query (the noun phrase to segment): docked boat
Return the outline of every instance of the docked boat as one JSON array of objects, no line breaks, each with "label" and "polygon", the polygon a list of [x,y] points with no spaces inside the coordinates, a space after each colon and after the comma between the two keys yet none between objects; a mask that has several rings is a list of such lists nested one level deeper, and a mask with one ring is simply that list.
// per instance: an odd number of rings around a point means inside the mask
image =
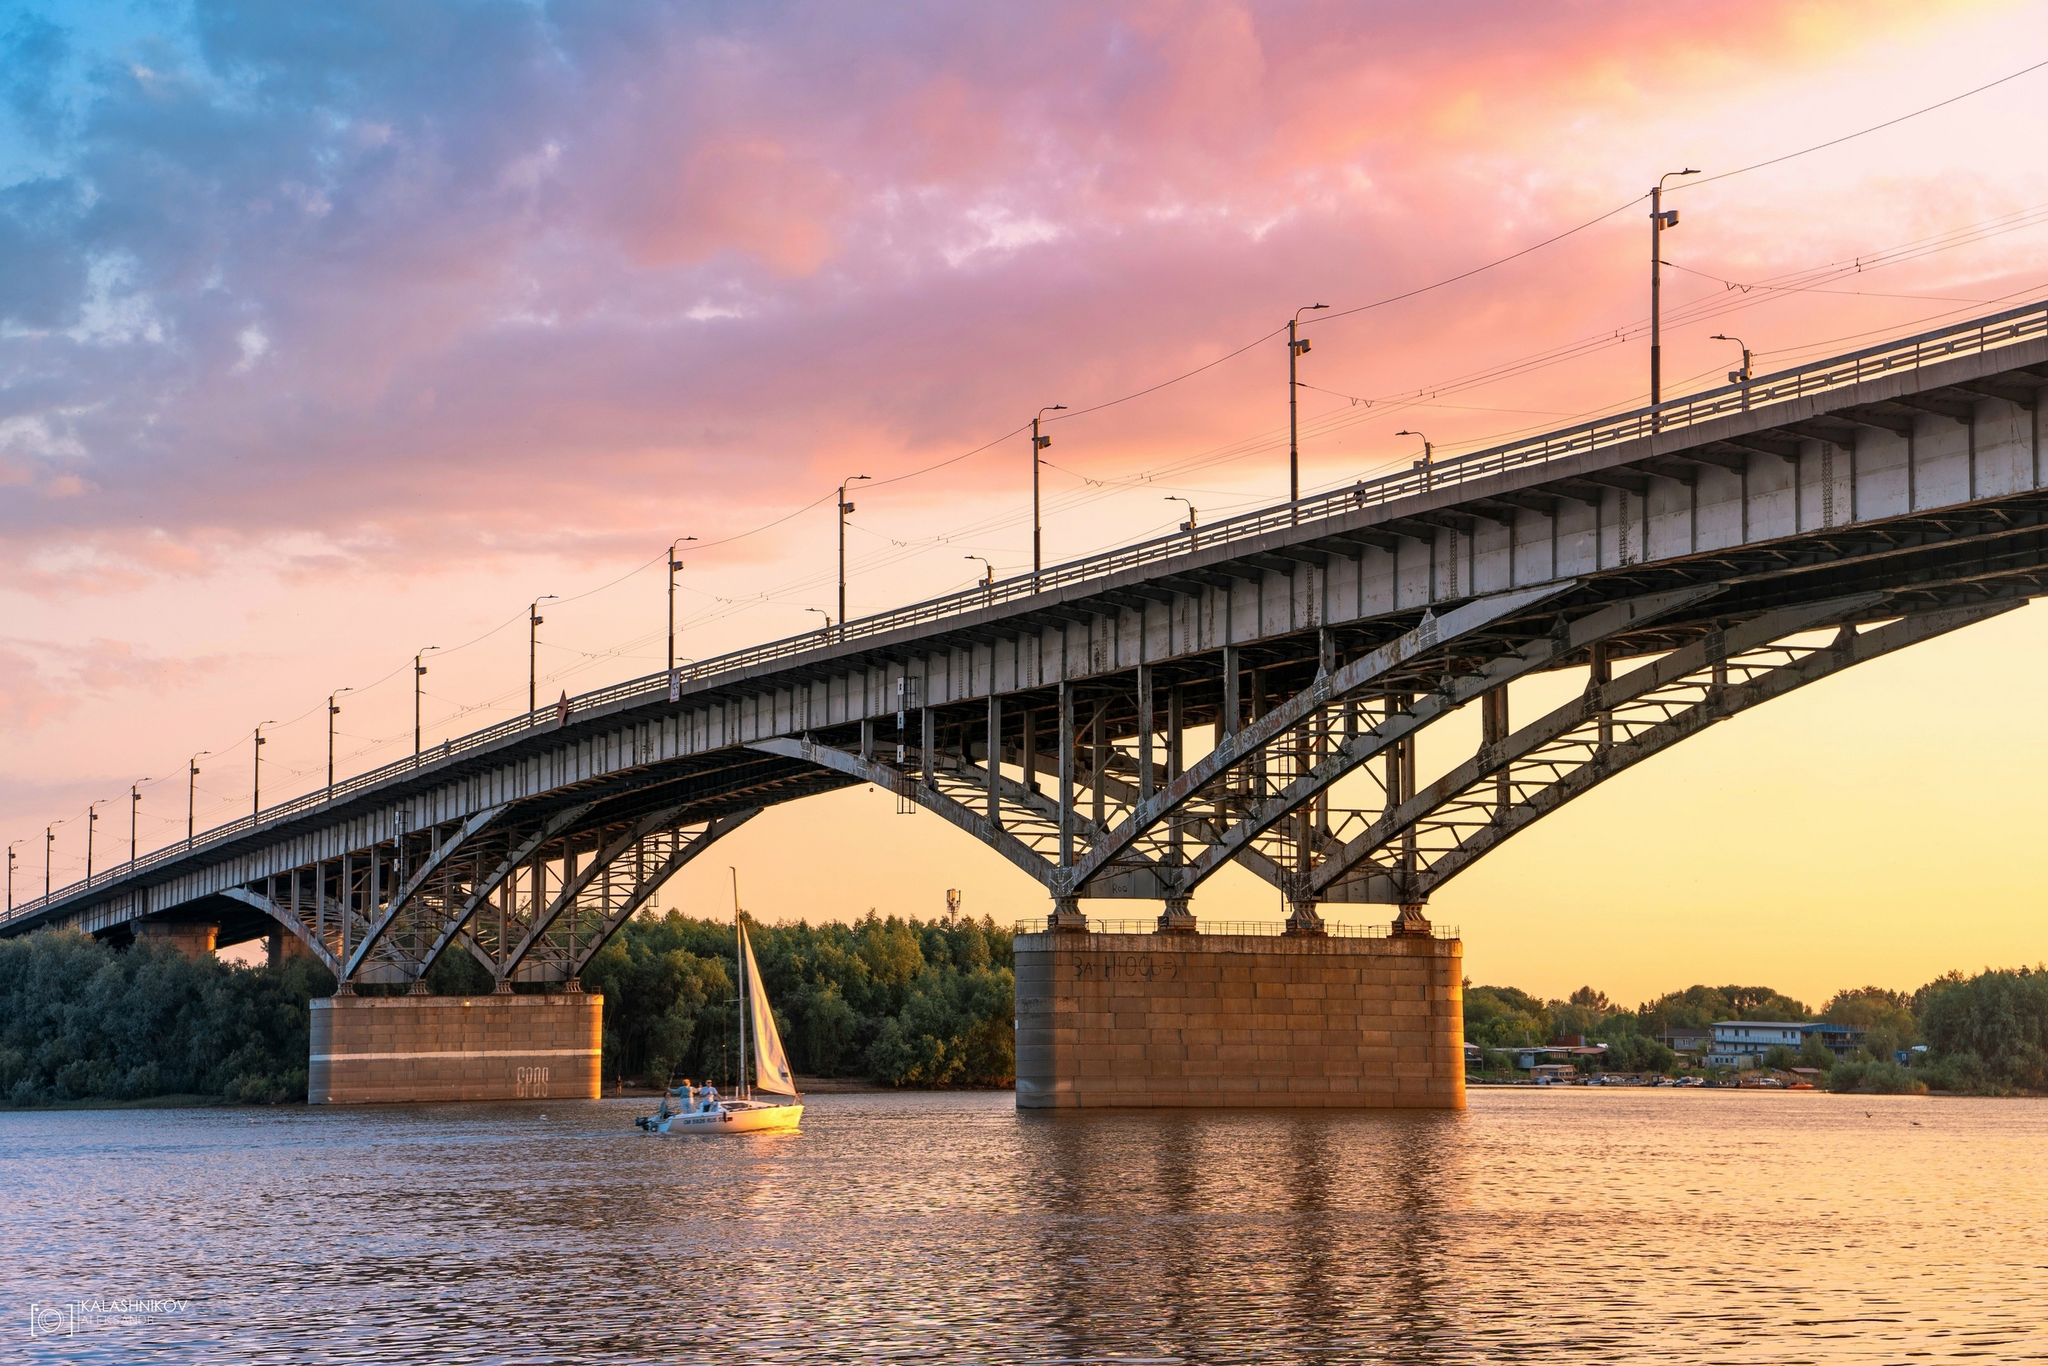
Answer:
[{"label": "docked boat", "polygon": [[[738,1096],[722,1097],[714,1086],[694,1087],[688,1082],[667,1092],[656,1114],[639,1118],[635,1123],[649,1133],[677,1136],[797,1131],[803,1108],[745,928],[736,915],[739,969],[742,977],[740,1036],[741,1084]],[[745,1078],[752,1032],[754,1071],[751,1086]]]}]

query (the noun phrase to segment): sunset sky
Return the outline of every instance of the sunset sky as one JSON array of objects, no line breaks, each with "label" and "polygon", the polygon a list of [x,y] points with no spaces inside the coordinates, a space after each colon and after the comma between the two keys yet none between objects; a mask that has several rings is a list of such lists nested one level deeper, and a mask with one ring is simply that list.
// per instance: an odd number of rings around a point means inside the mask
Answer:
[{"label": "sunset sky", "polygon": [[[1809,155],[1746,171],[2048,61],[2048,3],[1347,3],[831,4],[13,3],[0,19],[0,840],[17,842],[16,897],[41,892],[44,826],[57,819],[56,881],[82,873],[86,803],[104,800],[96,863],[126,856],[128,784],[143,778],[142,848],[184,834],[186,757],[200,750],[200,828],[248,810],[252,727],[266,720],[265,801],[323,781],[325,695],[344,686],[337,764],[346,775],[410,752],[412,652],[430,646],[423,719],[428,744],[525,709],[527,602],[544,593],[540,692],[570,694],[663,667],[666,543],[687,534],[678,650],[693,659],[804,630],[834,606],[832,486],[863,473],[849,538],[855,615],[927,596],[1029,566],[1029,463],[1019,424],[1061,402],[1047,474],[1047,557],[1056,561],[1171,528],[1191,498],[1205,521],[1285,496],[1286,350],[1266,337],[1300,305],[1330,303],[1304,364],[1304,485],[1319,489],[1408,463],[1418,429],[1452,453],[1647,398],[1647,189],[1663,171],[1700,167],[1665,246],[1666,394],[1719,383],[1743,337],[1765,371],[2048,295],[2048,68]],[[1431,914],[1463,927],[1471,976],[1560,995],[1587,981],[1631,1002],[1696,980],[1764,982],[1804,997],[2048,957],[2039,870],[2048,609],[2033,607],[1761,708],[1632,772],[1517,839],[1445,890]],[[663,905],[729,911],[727,863],[764,919],[942,911],[947,886],[999,920],[1043,913],[1043,893],[965,835],[864,789],[772,811],[664,892]],[[1231,874],[1197,899],[1203,915],[1279,919],[1271,889]],[[1373,306],[1590,223],[1556,244],[1414,298]]]}]

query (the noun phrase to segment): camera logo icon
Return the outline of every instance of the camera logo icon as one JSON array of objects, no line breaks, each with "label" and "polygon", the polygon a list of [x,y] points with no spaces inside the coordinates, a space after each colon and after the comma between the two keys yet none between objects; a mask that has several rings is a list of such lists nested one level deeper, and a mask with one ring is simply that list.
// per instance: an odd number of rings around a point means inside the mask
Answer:
[{"label": "camera logo icon", "polygon": [[76,1327],[75,1307],[70,1304],[31,1303],[29,1311],[31,1337],[67,1337],[75,1335]]}]

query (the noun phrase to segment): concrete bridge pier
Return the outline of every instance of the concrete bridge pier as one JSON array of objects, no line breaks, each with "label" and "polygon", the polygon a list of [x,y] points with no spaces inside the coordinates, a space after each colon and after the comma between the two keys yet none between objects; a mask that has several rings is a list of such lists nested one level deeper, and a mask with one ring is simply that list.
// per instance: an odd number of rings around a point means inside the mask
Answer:
[{"label": "concrete bridge pier", "polygon": [[219,927],[216,923],[204,921],[139,920],[133,924],[136,941],[171,946],[189,958],[199,959],[211,956],[215,951]]},{"label": "concrete bridge pier", "polygon": [[554,995],[495,994],[467,997],[338,995],[312,1002],[309,1099],[312,1104],[413,1103],[472,1100],[597,1099],[600,1093],[602,995],[578,990]]},{"label": "concrete bridge pier", "polygon": [[1462,944],[1411,928],[1402,934],[1124,934],[1044,932],[1018,935],[1015,941],[1017,1008],[1017,1104],[1020,1109],[1093,1108],[1464,1108],[1465,1099],[1462,1020]]}]

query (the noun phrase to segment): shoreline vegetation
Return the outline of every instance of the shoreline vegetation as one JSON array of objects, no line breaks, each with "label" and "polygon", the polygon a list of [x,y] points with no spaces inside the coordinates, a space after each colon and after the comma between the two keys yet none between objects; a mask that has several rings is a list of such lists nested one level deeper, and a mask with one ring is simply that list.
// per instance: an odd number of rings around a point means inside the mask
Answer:
[{"label": "shoreline vegetation", "polygon": [[[333,994],[334,977],[309,957],[251,968],[142,943],[118,950],[78,933],[47,931],[0,942],[0,1108],[99,1108],[304,1102],[311,1000]],[[1656,1036],[1723,1020],[1827,1020],[1864,1031],[1864,1046],[1840,1060],[1817,1041],[1765,1057],[1769,1068],[1813,1067],[1818,1085],[1840,1092],[1992,1096],[2048,1093],[2048,970],[2039,967],[1949,974],[1910,993],[1870,987],[1838,993],[1817,1011],[1766,987],[1692,987],[1627,1010],[1589,987],[1550,1001],[1512,987],[1465,985],[1465,1038],[1484,1050],[1473,1080],[1515,1078],[1510,1050],[1573,1035],[1608,1045],[1605,1058],[1581,1069],[1664,1076],[1697,1071]],[[749,927],[778,1023],[797,1071],[827,1089],[1002,1089],[1014,1083],[1012,934],[987,918],[922,921],[869,914],[857,922]],[[730,923],[671,914],[631,919],[589,965],[583,986],[604,995],[602,1094],[654,1090],[685,1077],[729,1087],[735,1077],[738,1007]],[[490,976],[468,956],[445,955],[426,978],[433,995],[477,995],[491,990]]]},{"label": "shoreline vegetation", "polygon": [[1720,1081],[1757,1073],[1699,1066],[1700,1060],[1676,1052],[1658,1037],[1672,1030],[1697,1030],[1728,1021],[1825,1022],[1861,1030],[1863,1041],[1848,1057],[1839,1057],[1814,1035],[1799,1049],[1777,1046],[1763,1055],[1763,1068],[1785,1076],[1806,1068],[1817,1089],[1856,1094],[2040,1095],[2048,1092],[2048,967],[1985,970],[1970,978],[1953,971],[1909,993],[1872,986],[1838,992],[1817,1011],[1768,987],[1695,985],[1627,1010],[1588,985],[1563,1000],[1542,1000],[1515,987],[1465,985],[1465,1038],[1483,1050],[1478,1069],[1468,1068],[1469,1081],[1513,1080],[1513,1051],[1578,1035],[1588,1044],[1606,1044],[1606,1056],[1574,1063],[1583,1076],[1618,1073],[1640,1076],[1708,1076]]},{"label": "shoreline vegetation", "polygon": [[[335,977],[314,959],[292,958],[277,966],[247,967],[141,943],[120,950],[73,932],[44,931],[0,942],[0,1107],[15,1109],[157,1103],[178,1095],[200,1103],[278,1104],[306,1100],[311,1000],[333,994]],[[797,1071],[830,1085],[868,1083],[892,1089],[999,1088],[1014,1083],[1012,934],[989,919],[908,920],[871,914],[851,924],[748,926],[777,1022]],[[730,1087],[737,1075],[738,1007],[732,926],[673,913],[629,920],[588,966],[582,985],[604,995],[602,1093],[661,1087],[684,1077]],[[425,981],[434,996],[479,995],[492,990],[491,976],[467,954],[440,958]],[[370,987],[363,994],[404,990]]]}]

